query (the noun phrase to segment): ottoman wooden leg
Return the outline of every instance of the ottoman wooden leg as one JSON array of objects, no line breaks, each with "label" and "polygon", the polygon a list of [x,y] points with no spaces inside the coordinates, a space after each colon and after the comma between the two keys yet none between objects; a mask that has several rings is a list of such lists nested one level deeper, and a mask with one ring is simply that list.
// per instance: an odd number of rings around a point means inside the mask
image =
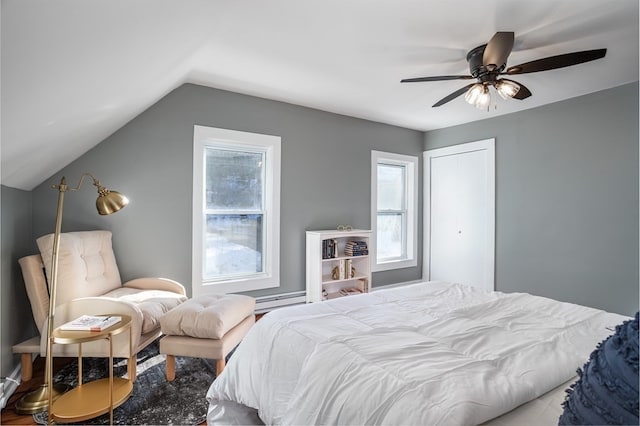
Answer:
[{"label": "ottoman wooden leg", "polygon": [[216,360],[216,375],[218,375],[222,372],[225,367],[225,358],[220,359]]},{"label": "ottoman wooden leg", "polygon": [[167,380],[172,382],[175,378],[175,357],[176,356],[167,354],[166,357],[166,372]]},{"label": "ottoman wooden leg", "polygon": [[137,357],[134,355],[128,359],[127,366],[127,370],[129,379],[133,382],[135,382],[137,375]]}]

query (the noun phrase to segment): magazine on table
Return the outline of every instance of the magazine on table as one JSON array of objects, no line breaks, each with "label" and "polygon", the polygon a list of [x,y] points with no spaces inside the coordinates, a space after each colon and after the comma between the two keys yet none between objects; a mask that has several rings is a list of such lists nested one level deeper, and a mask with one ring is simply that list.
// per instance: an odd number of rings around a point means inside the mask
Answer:
[{"label": "magazine on table", "polygon": [[66,331],[101,331],[121,321],[121,316],[102,316],[82,315],[82,316],[62,325],[59,329]]}]

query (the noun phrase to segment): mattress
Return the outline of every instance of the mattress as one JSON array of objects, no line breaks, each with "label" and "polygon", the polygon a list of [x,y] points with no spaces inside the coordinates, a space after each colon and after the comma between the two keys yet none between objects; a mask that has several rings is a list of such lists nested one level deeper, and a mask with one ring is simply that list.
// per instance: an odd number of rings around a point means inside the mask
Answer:
[{"label": "mattress", "polygon": [[570,381],[598,342],[607,337],[626,317],[590,308],[521,293],[490,292],[457,284],[437,282],[426,282],[408,286],[273,311],[261,319],[247,335],[220,376],[212,384],[207,394],[210,404],[210,422],[215,423],[217,414],[249,409],[245,423],[256,413],[265,424],[479,424],[490,420],[511,422],[509,416],[534,417],[539,424],[541,409],[553,417],[566,382]]},{"label": "mattress", "polygon": [[[559,418],[563,411],[562,404],[569,386],[577,380],[577,376],[537,398],[522,405],[500,416],[483,423],[482,426],[530,426],[557,425]],[[256,409],[229,401],[215,401],[209,404],[207,416],[207,426],[238,425],[264,425],[260,418]]]}]

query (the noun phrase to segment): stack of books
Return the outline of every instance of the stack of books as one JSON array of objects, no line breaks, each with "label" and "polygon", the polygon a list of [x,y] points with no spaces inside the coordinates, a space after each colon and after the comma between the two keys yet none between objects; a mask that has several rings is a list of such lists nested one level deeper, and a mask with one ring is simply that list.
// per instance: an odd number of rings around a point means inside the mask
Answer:
[{"label": "stack of books", "polygon": [[368,247],[366,241],[348,241],[345,246],[345,256],[357,256],[368,255]]},{"label": "stack of books", "polygon": [[344,288],[339,291],[339,293],[343,296],[347,296],[351,295],[362,294],[362,292],[360,289],[353,287],[349,288]]},{"label": "stack of books", "polygon": [[82,315],[74,320],[64,324],[60,328],[61,330],[68,331],[101,331],[121,321],[121,316],[100,316]]}]

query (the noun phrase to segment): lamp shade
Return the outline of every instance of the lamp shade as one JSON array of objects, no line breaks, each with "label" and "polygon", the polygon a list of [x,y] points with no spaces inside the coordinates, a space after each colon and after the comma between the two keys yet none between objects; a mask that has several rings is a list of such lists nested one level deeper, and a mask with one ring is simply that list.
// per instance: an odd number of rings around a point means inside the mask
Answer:
[{"label": "lamp shade", "polygon": [[96,202],[96,207],[100,215],[109,215],[118,211],[125,207],[129,203],[129,199],[127,197],[116,191],[105,190],[100,192]]},{"label": "lamp shade", "polygon": [[484,85],[480,83],[476,83],[466,92],[465,96],[465,100],[470,104],[475,106],[480,98],[488,90]]},{"label": "lamp shade", "polygon": [[512,81],[508,80],[500,79],[495,85],[496,90],[501,97],[506,100],[512,98],[517,94],[521,87],[516,83]]},{"label": "lamp shade", "polygon": [[481,83],[477,83],[470,88],[465,95],[465,100],[470,104],[480,109],[487,109],[490,103],[491,97],[487,85]]}]

